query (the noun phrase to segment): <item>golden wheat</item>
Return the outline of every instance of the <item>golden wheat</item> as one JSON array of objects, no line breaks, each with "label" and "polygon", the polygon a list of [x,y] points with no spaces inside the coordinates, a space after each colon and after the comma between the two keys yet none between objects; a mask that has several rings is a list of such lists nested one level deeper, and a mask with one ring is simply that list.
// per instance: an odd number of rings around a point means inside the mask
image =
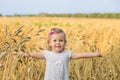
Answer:
[{"label": "golden wheat", "polygon": [[[0,80],[43,80],[44,76],[45,68],[45,63],[44,59],[39,61],[31,58],[25,58],[21,56],[11,56],[9,53],[13,51],[36,52],[36,51],[40,52],[48,46],[44,45],[47,44],[47,36],[50,29],[50,28],[54,27],[58,27],[62,28],[65,32],[67,36],[67,44],[66,49],[70,49],[74,52],[94,51],[98,48],[100,51],[104,56],[103,58],[94,58],[86,59],[74,60],[70,60],[69,64],[69,68],[70,80],[120,80],[120,63],[119,65],[120,59],[120,29],[120,20],[118,19],[100,19],[72,18],[64,18],[38,17],[0,17]],[[6,53],[1,53],[3,52],[8,52]]]}]

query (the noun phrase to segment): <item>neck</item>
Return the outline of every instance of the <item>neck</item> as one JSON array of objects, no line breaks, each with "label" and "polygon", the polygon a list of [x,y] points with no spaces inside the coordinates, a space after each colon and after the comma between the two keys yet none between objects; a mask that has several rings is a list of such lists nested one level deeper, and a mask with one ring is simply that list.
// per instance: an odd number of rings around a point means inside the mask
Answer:
[{"label": "neck", "polygon": [[64,51],[53,51],[54,53],[58,53],[58,54]]}]

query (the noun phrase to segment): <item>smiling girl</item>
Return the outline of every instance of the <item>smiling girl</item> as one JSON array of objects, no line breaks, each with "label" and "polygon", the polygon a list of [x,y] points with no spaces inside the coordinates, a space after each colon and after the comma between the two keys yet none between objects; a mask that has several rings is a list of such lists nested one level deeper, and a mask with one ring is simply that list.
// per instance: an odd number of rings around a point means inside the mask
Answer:
[{"label": "smiling girl", "polygon": [[72,53],[72,51],[70,50],[65,50],[66,42],[66,35],[62,29],[58,28],[52,28],[49,33],[48,38],[48,50],[43,50],[43,53],[35,52],[34,53],[32,52],[28,54],[27,53],[19,52],[15,52],[12,54],[16,54],[28,57],[32,57],[38,59],[45,59],[46,61],[46,68],[44,80],[69,80],[68,69],[68,63],[70,59],[74,59],[87,58],[97,57],[101,57],[101,55],[98,51],[94,52],[90,52],[78,53]]}]

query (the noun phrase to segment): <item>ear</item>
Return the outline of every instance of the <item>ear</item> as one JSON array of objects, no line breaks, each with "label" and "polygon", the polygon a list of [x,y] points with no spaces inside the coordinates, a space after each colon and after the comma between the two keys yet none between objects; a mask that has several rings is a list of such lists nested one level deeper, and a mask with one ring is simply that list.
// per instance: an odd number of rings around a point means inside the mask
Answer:
[{"label": "ear", "polygon": [[65,39],[65,44],[66,46],[67,42]]}]

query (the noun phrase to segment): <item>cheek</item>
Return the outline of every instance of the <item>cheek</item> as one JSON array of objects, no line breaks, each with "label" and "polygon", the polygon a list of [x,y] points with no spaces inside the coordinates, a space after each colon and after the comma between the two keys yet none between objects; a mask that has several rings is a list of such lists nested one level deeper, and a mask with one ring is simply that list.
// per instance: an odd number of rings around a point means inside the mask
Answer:
[{"label": "cheek", "polygon": [[51,41],[49,44],[49,46],[53,46],[55,43]]},{"label": "cheek", "polygon": [[67,43],[62,43],[63,46],[67,45],[65,44]]}]

